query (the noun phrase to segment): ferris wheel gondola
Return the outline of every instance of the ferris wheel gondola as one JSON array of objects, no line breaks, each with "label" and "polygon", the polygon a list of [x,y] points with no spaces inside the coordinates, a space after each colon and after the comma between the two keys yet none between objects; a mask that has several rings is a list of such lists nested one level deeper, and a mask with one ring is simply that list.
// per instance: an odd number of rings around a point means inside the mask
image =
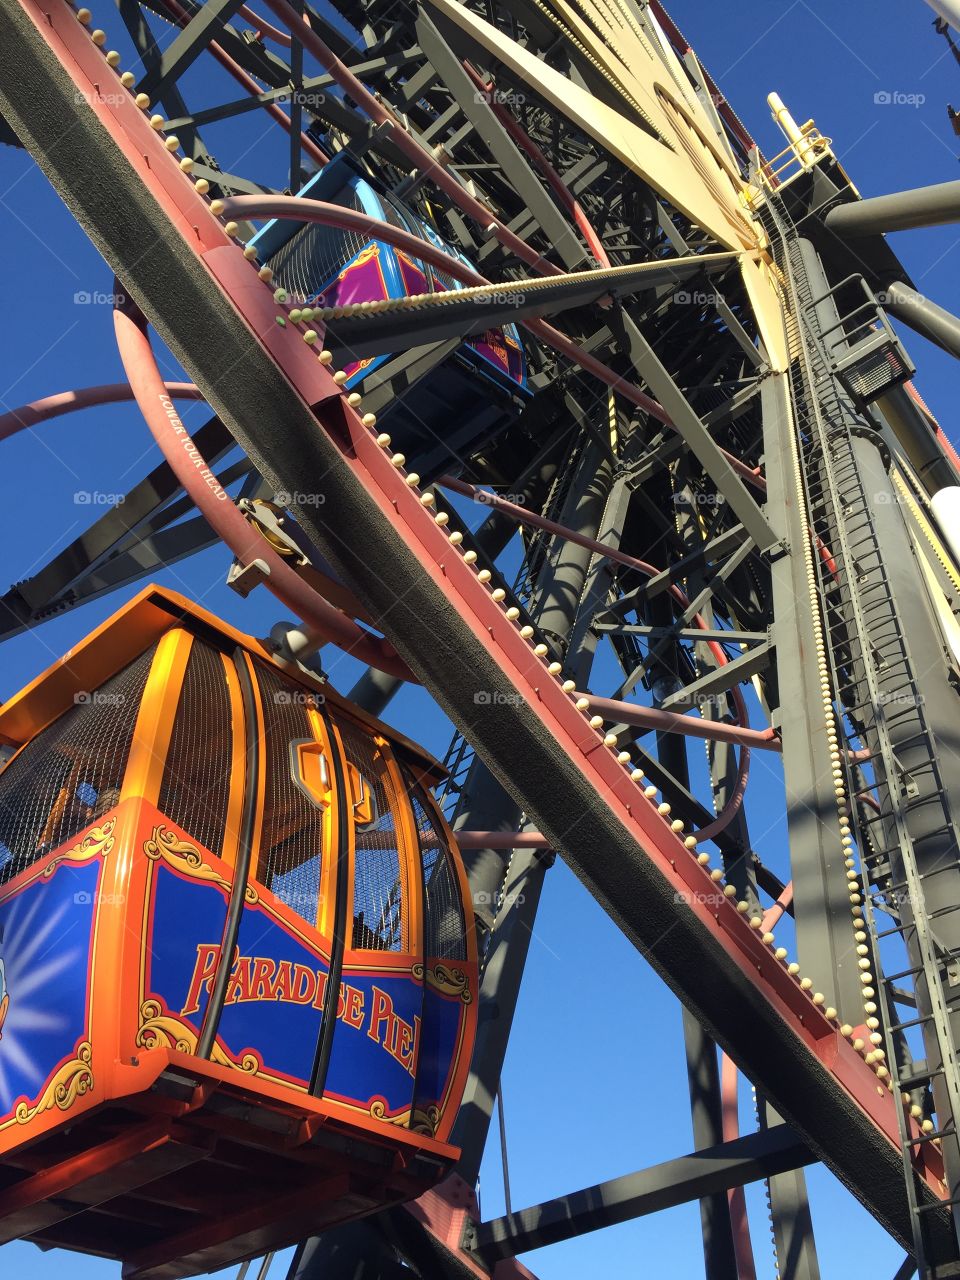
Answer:
[{"label": "ferris wheel gondola", "polygon": [[[17,750],[0,773],[0,1022],[0,1234],[122,1258],[129,1277],[188,1275],[216,1268],[423,1192],[449,1169],[457,1153],[449,1141],[468,1066],[476,1019],[476,949],[466,881],[455,842],[429,791],[443,772],[425,752],[333,693],[327,686],[173,593],[150,587],[0,710],[0,739]],[[44,963],[42,941],[59,936],[57,960]]]}]

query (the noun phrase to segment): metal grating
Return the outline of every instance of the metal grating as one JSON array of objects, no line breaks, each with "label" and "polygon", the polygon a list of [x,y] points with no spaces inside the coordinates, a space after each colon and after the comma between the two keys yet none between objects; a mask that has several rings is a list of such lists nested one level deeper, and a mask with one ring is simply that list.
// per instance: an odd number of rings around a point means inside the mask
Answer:
[{"label": "metal grating", "polygon": [[[915,369],[880,306],[879,301],[862,276],[854,274],[834,286],[823,296],[810,301],[805,308],[808,325],[817,326],[829,367],[861,410],[886,391],[913,377]],[[839,317],[841,298],[846,313],[834,323],[825,326],[818,318],[821,306],[831,300]],[[852,310],[847,310],[851,290],[858,301]]]},{"label": "metal grating", "polygon": [[[363,949],[401,952],[403,945],[404,903],[396,822],[397,799],[386,773],[386,762],[371,736],[348,720],[339,724],[347,762],[359,772],[361,795],[353,797],[355,838],[353,947]],[[369,806],[370,821],[360,821],[364,805]]]},{"label": "metal grating", "polygon": [[92,823],[118,802],[140,703],[155,652],[154,646],[94,691],[77,693],[74,705],[28,743],[0,773],[0,884],[10,879]]},{"label": "metal grating", "polygon": [[232,760],[232,717],[225,669],[219,651],[197,638],[192,645],[185,673],[159,795],[158,807],[169,819],[212,853],[221,854],[226,825]]},{"label": "metal grating", "polygon": [[264,806],[257,878],[282,901],[310,924],[317,924],[320,893],[322,860],[325,852],[323,844],[323,813],[296,780],[294,750],[297,743],[315,740],[308,717],[311,698],[306,691],[284,680],[277,671],[256,663],[256,674],[262,702],[264,719],[263,766],[265,775]]},{"label": "metal grating", "polygon": [[425,797],[419,787],[411,786],[410,792],[419,838],[424,888],[424,955],[426,959],[465,960],[467,956],[464,915],[451,852],[443,835],[434,822]]},{"label": "metal grating", "polygon": [[[336,277],[346,264],[370,242],[370,236],[317,224],[302,226],[269,260],[277,284],[281,285],[294,297],[303,301],[311,300]],[[363,213],[363,206],[353,188],[345,186],[328,202]]]},{"label": "metal grating", "polygon": [[869,353],[842,371],[840,376],[856,400],[863,403],[870,403],[886,391],[898,385],[912,376],[913,367],[905,364],[895,349],[885,346]]}]

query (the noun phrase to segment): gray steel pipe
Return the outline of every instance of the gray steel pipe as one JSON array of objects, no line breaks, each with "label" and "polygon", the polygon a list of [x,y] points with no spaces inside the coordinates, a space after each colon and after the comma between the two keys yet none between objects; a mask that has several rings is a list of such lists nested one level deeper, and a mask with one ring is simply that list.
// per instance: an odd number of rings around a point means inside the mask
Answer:
[{"label": "gray steel pipe", "polygon": [[827,213],[823,223],[832,231],[846,239],[895,231],[935,226],[960,221],[960,181],[951,181],[910,190],[893,193],[836,206]]},{"label": "gray steel pipe", "polygon": [[894,282],[888,285],[880,300],[888,312],[955,357],[960,359],[960,318],[947,311],[902,282]]},{"label": "gray steel pipe", "polygon": [[931,496],[943,488],[957,485],[957,476],[928,421],[903,386],[898,386],[881,395],[874,404],[903,450],[911,465]]}]

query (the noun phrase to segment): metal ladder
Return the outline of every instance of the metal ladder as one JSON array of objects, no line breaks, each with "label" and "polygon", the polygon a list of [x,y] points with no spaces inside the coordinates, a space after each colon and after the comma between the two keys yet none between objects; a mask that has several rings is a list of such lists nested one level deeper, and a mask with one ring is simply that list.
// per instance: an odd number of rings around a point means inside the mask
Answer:
[{"label": "metal ladder", "polygon": [[[924,899],[924,878],[958,865],[955,861],[921,875],[906,817],[910,809],[909,789],[903,786],[884,703],[892,696],[899,697],[897,716],[911,717],[910,742],[924,747],[923,771],[929,770],[943,818],[941,833],[951,832],[956,850],[960,841],[939,777],[936,748],[918,691],[906,636],[884,567],[872,517],[858,471],[851,428],[818,335],[809,282],[787,216],[770,197],[763,218],[793,299],[787,318],[790,349],[797,354],[791,369],[791,387],[811,531],[817,529],[837,572],[814,549],[827,654],[840,719],[866,711],[878,746],[871,760],[874,777],[870,790],[879,798],[880,825],[893,832],[895,843],[862,856],[866,880],[881,886],[862,885],[863,914],[872,951],[879,1013],[885,1041],[885,1060],[896,1099],[941,1077],[948,1114],[938,1116],[941,1127],[927,1134],[915,1133],[905,1104],[897,1107],[915,1259],[921,1278],[960,1275],[957,1255],[933,1258],[925,1214],[939,1206],[920,1203],[914,1161],[922,1143],[955,1134],[960,1110],[960,1071],[942,975],[943,958]],[[882,975],[879,963],[880,939],[900,932],[914,963],[901,973]],[[900,1069],[904,1030],[921,1025],[926,1032],[927,1064],[907,1077]],[[888,910],[888,900],[903,902],[909,906],[892,929],[878,930],[876,912]],[[915,1004],[921,986],[929,1011],[909,1020],[900,1019],[895,1006]],[[856,775],[847,756],[845,764],[850,797],[857,793]],[[886,858],[895,853],[900,878],[893,880]],[[870,583],[853,592],[849,584],[870,573]],[[872,643],[866,643],[868,622],[873,631]]]}]

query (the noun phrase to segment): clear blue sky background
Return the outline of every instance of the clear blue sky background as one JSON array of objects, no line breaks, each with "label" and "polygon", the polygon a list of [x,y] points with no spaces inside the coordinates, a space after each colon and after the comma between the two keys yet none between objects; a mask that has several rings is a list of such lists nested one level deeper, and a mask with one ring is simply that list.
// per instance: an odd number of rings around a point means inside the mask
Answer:
[{"label": "clear blue sky background", "polygon": [[[568,872],[559,864],[549,873],[504,1077],[514,1206],[521,1206],[683,1153],[691,1147],[679,1006]],[[767,92],[777,89],[800,122],[814,116],[864,195],[956,178],[960,141],[950,133],[945,103],[960,100],[960,71],[931,27],[932,13],[921,0],[875,0],[869,5],[825,1],[673,0],[672,14],[769,155],[784,145],[764,105]],[[25,153],[5,148],[0,151],[0,236],[5,258],[0,405],[5,409],[66,388],[121,380],[109,306],[75,302],[75,293],[110,292],[111,274]],[[80,533],[100,509],[76,500],[77,493],[122,494],[159,460],[138,414],[129,407],[112,407],[61,420],[3,443],[0,521],[0,588],[27,576]],[[544,1280],[702,1274],[698,1211],[691,1205],[531,1255],[525,1260]],[[824,1280],[863,1274],[893,1275],[903,1253],[827,1172],[812,1169],[809,1181]],[[157,576],[253,633],[264,634],[280,613],[262,590],[244,602],[222,585],[229,557],[217,548]],[[121,598],[98,602],[6,644],[0,669],[0,697],[6,698],[121,604]],[[960,233],[949,228],[900,235],[895,243],[918,288],[952,309],[960,308]],[[222,167],[281,184],[285,144],[266,118],[247,116],[243,127],[226,126],[207,135]],[[756,761],[748,800],[755,845],[767,861],[783,870],[782,781],[769,761]],[[36,1278],[119,1276],[119,1265],[14,1244],[0,1250],[8,1274]],[[950,435],[956,439],[951,393],[958,375],[948,356],[907,335],[920,389]],[[387,716],[442,756],[450,729],[425,695],[411,688],[396,699]],[[775,1275],[761,1190],[749,1191],[758,1277]],[[232,83],[204,63],[186,97],[197,106],[234,94]],[[481,1189],[484,1217],[503,1211],[496,1143],[483,1166]],[[108,0],[94,0],[94,17],[131,64],[130,52]],[[356,664],[331,653],[325,656],[334,684],[348,690],[357,673]],[[894,92],[925,97],[919,106],[885,105],[875,95]],[[183,412],[189,426],[199,426],[207,411],[198,405]],[[165,355],[164,371],[177,378],[175,362]],[[748,1122],[750,1088],[744,1088],[744,1120]]]}]

